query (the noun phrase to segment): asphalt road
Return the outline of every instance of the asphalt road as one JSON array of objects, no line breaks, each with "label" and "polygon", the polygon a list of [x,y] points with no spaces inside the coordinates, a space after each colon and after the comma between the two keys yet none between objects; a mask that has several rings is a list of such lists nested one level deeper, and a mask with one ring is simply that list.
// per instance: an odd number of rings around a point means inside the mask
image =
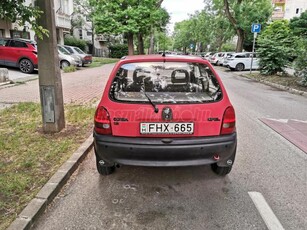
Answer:
[{"label": "asphalt road", "polygon": [[238,76],[230,72],[219,71],[236,110],[237,118],[238,144],[237,156],[233,170],[227,177],[219,177],[212,173],[209,166],[176,168],[121,167],[112,175],[105,177],[99,175],[96,171],[94,155],[92,151],[67,185],[38,222],[35,229],[181,229],[262,229],[291,229],[295,230],[306,229],[307,221],[307,155],[258,119],[263,118],[307,120],[307,99],[301,96],[293,95]]}]

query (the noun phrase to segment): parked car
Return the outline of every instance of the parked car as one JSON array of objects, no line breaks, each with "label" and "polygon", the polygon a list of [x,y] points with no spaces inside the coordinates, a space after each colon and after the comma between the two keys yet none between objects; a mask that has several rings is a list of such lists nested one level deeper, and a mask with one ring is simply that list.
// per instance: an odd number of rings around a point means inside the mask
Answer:
[{"label": "parked car", "polygon": [[82,66],[82,63],[81,58],[75,55],[70,55],[70,54],[63,46],[59,45],[58,44],[59,59],[60,63],[60,67],[63,68],[67,67],[71,65],[78,66]]},{"label": "parked car", "polygon": [[235,121],[235,112],[220,78],[208,61],[196,56],[152,55],[130,56],[123,58],[116,64],[111,72],[101,99],[96,111],[94,119],[94,148],[96,156],[96,164],[98,172],[103,175],[111,174],[117,165],[154,166],[179,166],[202,165],[210,164],[213,171],[219,175],[225,175],[230,172],[235,159],[237,143]]},{"label": "parked car", "polygon": [[78,47],[64,45],[63,47],[72,55],[75,55],[80,57],[82,62],[82,66],[84,66],[86,64],[91,64],[92,62],[92,56],[91,54],[87,54]]},{"label": "parked car", "polygon": [[220,61],[219,60],[219,65],[224,66],[226,65],[226,61],[228,57],[229,57],[236,52],[225,52],[222,57]]},{"label": "parked car", "polygon": [[254,55],[253,60],[253,64],[252,68],[255,69],[259,69],[259,61],[255,53],[253,54],[250,52],[246,52],[244,53],[237,53],[233,54],[226,59],[226,63],[225,64],[230,70],[234,70],[241,71],[250,69],[252,55]]},{"label": "parked car", "polygon": [[225,53],[226,52],[219,52],[217,53],[216,53],[209,58],[210,63],[214,65],[221,65],[223,57]]},{"label": "parked car", "polygon": [[208,60],[212,57],[211,56],[215,54],[214,52],[207,52],[204,56],[203,58],[207,60]]},{"label": "parked car", "polygon": [[38,68],[37,49],[36,42],[30,40],[24,39],[1,38],[0,39],[0,65],[7,66],[15,67],[19,68],[22,72],[27,73],[32,73],[37,66]]}]

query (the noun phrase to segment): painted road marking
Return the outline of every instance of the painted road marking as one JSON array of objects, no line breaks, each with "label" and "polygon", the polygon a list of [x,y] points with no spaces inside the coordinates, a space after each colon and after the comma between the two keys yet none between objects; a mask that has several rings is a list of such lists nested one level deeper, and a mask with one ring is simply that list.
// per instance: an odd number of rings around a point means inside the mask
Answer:
[{"label": "painted road marking", "polygon": [[248,193],[261,216],[269,230],[284,230],[283,226],[281,224],[277,218],[261,193],[257,192],[248,192]]}]

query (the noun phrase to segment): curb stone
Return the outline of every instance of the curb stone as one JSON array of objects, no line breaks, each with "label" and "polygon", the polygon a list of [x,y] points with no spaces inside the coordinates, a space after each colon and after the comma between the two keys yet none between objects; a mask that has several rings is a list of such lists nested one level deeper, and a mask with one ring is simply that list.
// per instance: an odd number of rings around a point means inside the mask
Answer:
[{"label": "curb stone", "polygon": [[91,134],[86,141],[81,144],[81,145],[72,155],[58,170],[49,180],[42,188],[38,193],[23,210],[11,224],[6,230],[30,230],[36,220],[43,214],[47,207],[57,195],[68,180],[93,147],[93,138]]},{"label": "curb stone", "polygon": [[306,97],[307,97],[307,92],[299,90],[298,90],[285,86],[275,83],[270,82],[265,80],[259,80],[252,78],[245,76],[247,75],[241,74],[239,75],[245,78],[250,79],[251,79],[256,81],[270,86],[273,87],[286,91],[287,91],[293,94],[300,95]]}]

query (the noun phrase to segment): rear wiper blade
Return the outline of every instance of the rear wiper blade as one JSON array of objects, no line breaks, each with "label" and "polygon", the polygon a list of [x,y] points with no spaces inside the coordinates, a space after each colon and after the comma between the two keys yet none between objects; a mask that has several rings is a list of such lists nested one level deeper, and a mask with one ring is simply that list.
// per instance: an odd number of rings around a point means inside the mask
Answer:
[{"label": "rear wiper blade", "polygon": [[159,112],[159,110],[156,106],[152,101],[148,95],[147,95],[145,91],[144,94],[150,103],[153,107],[154,108],[154,112],[157,113]]}]

